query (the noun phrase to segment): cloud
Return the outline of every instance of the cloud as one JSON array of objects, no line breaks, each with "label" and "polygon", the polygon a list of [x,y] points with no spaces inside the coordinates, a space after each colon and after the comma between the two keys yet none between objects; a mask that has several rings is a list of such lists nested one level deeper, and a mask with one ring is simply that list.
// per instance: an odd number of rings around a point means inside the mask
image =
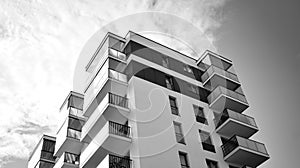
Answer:
[{"label": "cloud", "polygon": [[[12,157],[27,158],[30,153],[43,133],[55,134],[58,126],[57,120],[58,116],[58,110],[65,97],[72,88],[73,71],[79,54],[86,41],[102,26],[117,18],[138,12],[149,11],[159,11],[174,14],[191,22],[205,33],[213,42],[213,37],[210,31],[219,27],[222,21],[219,12],[226,0],[215,0],[217,1],[205,0],[174,1],[168,0],[161,1],[155,0],[136,0],[128,1],[106,0],[99,1],[95,0],[63,0],[50,1],[36,0],[2,0],[0,4],[0,86],[0,167]],[[179,33],[172,30],[168,29],[168,24],[173,24],[166,21],[163,23],[156,19],[155,24],[160,27],[162,32],[173,34]]]}]

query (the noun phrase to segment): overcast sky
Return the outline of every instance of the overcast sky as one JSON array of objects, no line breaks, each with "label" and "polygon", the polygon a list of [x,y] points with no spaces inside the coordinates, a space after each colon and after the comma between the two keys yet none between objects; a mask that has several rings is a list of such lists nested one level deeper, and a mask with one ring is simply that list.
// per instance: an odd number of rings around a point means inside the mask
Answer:
[{"label": "overcast sky", "polygon": [[[252,139],[265,143],[271,158],[259,167],[267,168],[298,167],[298,161],[300,154],[300,113],[299,90],[300,82],[299,76],[300,70],[300,3],[296,0],[287,0],[283,1],[275,0],[202,0],[176,1],[166,0],[162,1],[136,0],[128,2],[115,0],[91,1],[76,0],[72,1],[66,0],[49,1],[37,0],[26,1],[18,0],[0,0],[0,7],[0,100],[0,167],[9,168],[25,168],[28,156],[43,133],[54,134],[57,129],[58,108],[73,86],[73,75],[77,60],[82,48],[91,36],[105,25],[115,20],[137,12],[154,11],[159,11],[176,15],[194,24],[213,45],[217,52],[232,60],[242,85],[250,106],[245,113],[255,118],[260,130]],[[170,23],[158,24],[160,31],[168,34]]]}]

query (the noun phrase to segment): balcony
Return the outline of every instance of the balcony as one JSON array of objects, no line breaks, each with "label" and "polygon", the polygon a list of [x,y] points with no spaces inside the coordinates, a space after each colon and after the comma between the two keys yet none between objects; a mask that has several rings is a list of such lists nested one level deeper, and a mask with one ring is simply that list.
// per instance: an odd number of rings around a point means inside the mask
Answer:
[{"label": "balcony", "polygon": [[41,160],[39,161],[38,161],[34,168],[53,168],[55,163],[53,160],[53,162]]},{"label": "balcony", "polygon": [[250,137],[258,131],[257,125],[256,124],[254,118],[251,117],[243,114],[238,113],[228,109],[225,109],[223,113],[218,116],[214,119],[216,127],[216,132],[224,136],[228,137],[232,137],[233,135],[237,135],[242,137],[249,138]]},{"label": "balcony", "polygon": [[210,108],[212,108],[212,109],[220,112],[224,110],[225,109],[230,109],[240,113],[242,112],[249,107],[248,103],[244,95],[241,94],[230,90],[225,88],[221,86],[218,86],[213,90],[207,98],[209,103]]},{"label": "balcony", "polygon": [[[93,64],[89,69],[88,72],[90,72],[90,74],[86,80],[87,83],[93,83],[91,82],[95,79],[94,78],[104,66],[107,62],[108,59],[106,58],[112,58],[124,63],[126,63],[126,55],[114,49],[110,48],[106,49],[106,50],[103,54],[104,48],[103,47],[103,51],[98,53],[99,54],[97,58],[99,59],[95,62]],[[105,68],[108,69],[108,68],[109,67]]]},{"label": "balcony", "polygon": [[56,163],[54,167],[52,168],[79,168],[79,155],[70,153],[68,152],[64,152],[57,162]]},{"label": "balcony", "polygon": [[100,103],[93,105],[96,107],[90,107],[93,109],[87,109],[93,111],[86,122],[82,128],[82,136],[81,141],[88,142],[90,142],[93,137],[97,134],[104,125],[107,120],[112,120],[117,121],[121,123],[125,123],[127,120],[127,116],[129,115],[128,100],[126,97],[124,97],[111,93],[107,93],[105,97],[101,100],[99,100]]},{"label": "balcony", "polygon": [[60,108],[60,113],[64,115],[60,117],[64,117],[64,118],[70,115],[77,117],[82,117],[83,113],[82,108],[83,110],[84,96],[82,94],[72,91],[71,91],[67,97],[65,99],[63,103]]},{"label": "balcony", "polygon": [[98,167],[105,168],[131,168],[131,162],[132,162],[129,157],[122,157],[110,154],[106,156],[103,160],[98,166]]},{"label": "balcony", "polygon": [[82,145],[80,141],[81,135],[81,129],[83,124],[84,126],[84,120],[82,119],[70,117],[67,117],[61,127],[57,133],[56,138],[55,150],[54,155],[60,157],[63,153],[64,151],[68,151],[79,155],[81,148]]},{"label": "balcony", "polygon": [[244,165],[252,167],[256,167],[258,166],[264,162],[269,159],[269,156],[266,149],[264,144],[251,140],[247,139],[237,136],[233,136],[233,137],[223,144],[222,147],[223,152],[224,160],[231,163],[235,163],[237,164]]},{"label": "balcony", "polygon": [[89,167],[97,165],[109,154],[114,153],[119,155],[123,155],[127,153],[129,149],[131,143],[130,128],[129,126],[110,121],[109,121],[105,123],[105,124],[102,128],[89,144],[86,147],[81,154],[80,159],[81,160],[80,167]]},{"label": "balcony", "polygon": [[45,151],[43,151],[42,149],[40,158],[43,159],[50,161],[55,161],[55,157],[53,156],[53,152]]},{"label": "balcony", "polygon": [[208,50],[206,50],[202,55],[198,61],[197,60],[197,64],[200,68],[204,68],[204,69],[212,65],[216,67],[217,67],[221,68],[225,70],[229,69],[232,65],[232,61],[220,55]]},{"label": "balcony", "polygon": [[111,91],[114,87],[116,90],[119,89],[121,93],[122,91],[126,90],[127,86],[127,76],[124,74],[111,69],[109,69],[109,63],[107,60],[106,62],[101,68],[95,75],[92,81],[88,84],[86,89],[85,91],[84,108],[83,106],[84,112],[83,116],[89,116],[89,114],[85,112],[93,102],[98,95],[101,94],[102,90],[104,90]]},{"label": "balcony", "polygon": [[210,66],[202,76],[201,78],[203,82],[204,87],[209,87],[213,89],[218,86],[222,86],[231,90],[236,90],[239,86],[240,88],[240,83],[237,76],[234,74],[230,72],[224,70],[220,68],[216,67],[212,65],[213,66]]}]

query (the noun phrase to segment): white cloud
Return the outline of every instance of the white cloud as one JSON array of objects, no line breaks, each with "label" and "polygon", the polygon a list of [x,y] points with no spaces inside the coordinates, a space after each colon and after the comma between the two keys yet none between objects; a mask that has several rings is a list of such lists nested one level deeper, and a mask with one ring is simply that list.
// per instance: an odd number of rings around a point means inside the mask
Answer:
[{"label": "white cloud", "polygon": [[[0,167],[11,157],[17,157],[26,158],[34,147],[42,133],[55,133],[57,125],[56,121],[59,107],[65,97],[72,88],[72,84],[73,70],[75,66],[78,55],[85,42],[102,26],[112,20],[130,14],[143,11],[161,11],[177,15],[191,22],[200,29],[205,32],[213,39],[209,33],[211,29],[217,28],[220,24],[218,9],[224,5],[225,0],[215,0],[217,1],[206,0],[174,1],[168,0],[160,1],[134,0],[130,1],[104,0],[100,1],[96,0],[92,1],[78,0],[58,0],[54,1],[32,0],[25,1],[21,0],[2,0],[0,4],[0,102]],[[168,29],[168,22],[161,23],[156,21],[157,25],[163,32],[170,33],[178,33]]]}]

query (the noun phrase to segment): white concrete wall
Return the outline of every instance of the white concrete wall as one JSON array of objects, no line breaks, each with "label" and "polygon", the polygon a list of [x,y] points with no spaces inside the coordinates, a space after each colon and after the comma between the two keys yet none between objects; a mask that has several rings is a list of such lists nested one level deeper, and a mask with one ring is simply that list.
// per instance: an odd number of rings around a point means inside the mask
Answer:
[{"label": "white concrete wall", "polygon": [[[214,160],[218,162],[219,168],[228,168],[228,164],[224,162],[221,147],[221,141],[219,136],[215,131],[213,120],[213,112],[208,108],[208,104],[169,90],[136,77],[132,77],[129,84],[129,92],[131,108],[131,124],[133,133],[133,142],[131,152],[131,156],[134,161],[134,168],[167,167],[180,167],[178,151],[187,152],[189,164],[192,167],[206,167],[205,159]],[[203,150],[199,133],[199,129],[210,132],[213,143],[215,145],[216,153],[214,153]],[[208,125],[206,125],[196,122],[195,115],[193,109],[193,104],[203,107],[208,121]],[[182,124],[182,130],[185,136],[186,145],[180,144],[176,142],[173,120]],[[180,116],[173,115],[170,108],[168,95],[176,97]]]},{"label": "white concrete wall", "polygon": [[42,139],[39,143],[31,157],[31,158],[28,162],[28,168],[34,168],[34,167],[40,159],[41,153],[43,142],[43,141]]}]

